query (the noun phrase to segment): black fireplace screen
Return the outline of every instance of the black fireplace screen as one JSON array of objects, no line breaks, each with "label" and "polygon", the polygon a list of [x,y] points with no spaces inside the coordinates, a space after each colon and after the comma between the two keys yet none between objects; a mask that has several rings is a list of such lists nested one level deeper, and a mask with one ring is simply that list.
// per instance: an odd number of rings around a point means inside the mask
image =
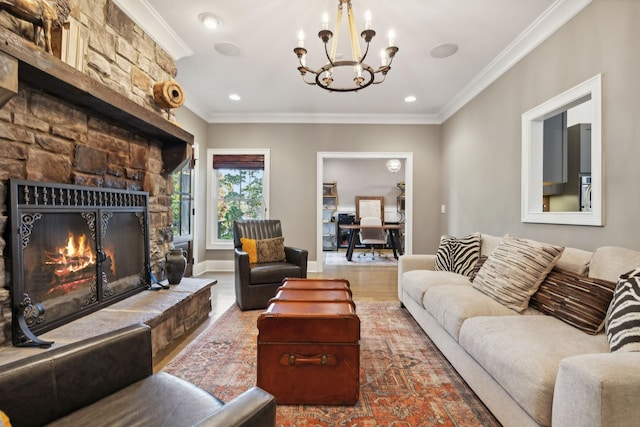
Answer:
[{"label": "black fireplace screen", "polygon": [[149,287],[149,228],[148,193],[13,180],[10,184],[11,230],[10,234],[12,263],[11,286],[13,317],[13,345],[49,345],[36,336]]}]

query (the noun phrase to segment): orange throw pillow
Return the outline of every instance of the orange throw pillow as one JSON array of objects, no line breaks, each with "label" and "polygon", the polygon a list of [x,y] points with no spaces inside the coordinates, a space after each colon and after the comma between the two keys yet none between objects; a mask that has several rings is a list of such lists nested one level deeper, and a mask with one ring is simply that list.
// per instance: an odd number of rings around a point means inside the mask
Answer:
[{"label": "orange throw pillow", "polygon": [[0,427],[11,427],[10,421],[8,417],[4,412],[0,411]]},{"label": "orange throw pillow", "polygon": [[257,263],[257,247],[255,239],[241,238],[242,250],[248,254],[250,263]]}]

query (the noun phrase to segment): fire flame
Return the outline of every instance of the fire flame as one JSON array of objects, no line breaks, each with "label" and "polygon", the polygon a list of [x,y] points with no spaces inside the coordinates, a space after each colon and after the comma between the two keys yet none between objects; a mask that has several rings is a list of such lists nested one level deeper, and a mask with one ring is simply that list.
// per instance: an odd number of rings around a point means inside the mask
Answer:
[{"label": "fire flame", "polygon": [[58,248],[56,253],[47,253],[49,261],[48,263],[60,266],[53,271],[57,276],[64,276],[83,269],[95,263],[95,257],[85,234],[80,235],[76,238],[73,233],[69,233],[69,237],[65,246]]}]

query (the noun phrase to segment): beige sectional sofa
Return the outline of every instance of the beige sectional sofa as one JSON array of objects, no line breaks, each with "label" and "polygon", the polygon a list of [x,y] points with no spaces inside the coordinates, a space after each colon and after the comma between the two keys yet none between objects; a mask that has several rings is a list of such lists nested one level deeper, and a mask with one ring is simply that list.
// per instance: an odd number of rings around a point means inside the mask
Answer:
[{"label": "beige sectional sofa", "polygon": [[[514,311],[474,287],[469,277],[448,271],[436,271],[436,255],[405,255],[400,258],[398,272],[398,295],[402,304],[501,423],[506,426],[625,426],[640,425],[640,352],[611,352],[606,334],[602,332],[591,335],[551,315],[544,314],[530,307],[521,312]],[[555,264],[556,268],[615,283],[620,275],[640,266],[640,252],[616,247],[603,247],[591,252],[566,247]],[[481,235],[481,255],[488,256],[503,242],[501,237]]]}]

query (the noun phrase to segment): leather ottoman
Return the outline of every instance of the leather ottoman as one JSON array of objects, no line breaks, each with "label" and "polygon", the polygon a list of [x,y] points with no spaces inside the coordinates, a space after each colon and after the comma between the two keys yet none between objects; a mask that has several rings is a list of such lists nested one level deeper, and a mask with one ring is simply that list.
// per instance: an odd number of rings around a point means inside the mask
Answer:
[{"label": "leather ottoman", "polygon": [[258,328],[257,365],[257,386],[274,395],[278,404],[305,404],[354,405],[359,397],[359,357],[360,321],[355,312],[355,305],[344,289],[325,289],[326,294],[317,289],[309,289],[307,295],[300,289],[292,291],[284,284],[278,292],[284,299],[272,299],[266,311],[260,314],[257,323]]}]

